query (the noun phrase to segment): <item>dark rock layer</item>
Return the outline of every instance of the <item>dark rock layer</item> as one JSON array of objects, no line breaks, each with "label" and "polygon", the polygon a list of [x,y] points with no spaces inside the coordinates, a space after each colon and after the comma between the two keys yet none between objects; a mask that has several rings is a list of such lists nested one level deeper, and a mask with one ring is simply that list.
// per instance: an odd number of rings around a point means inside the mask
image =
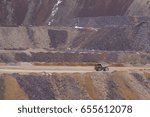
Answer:
[{"label": "dark rock layer", "polygon": [[[42,73],[24,74],[25,75],[17,74],[9,74],[1,75],[0,78],[0,82],[1,86],[9,87],[10,89],[9,82],[7,85],[7,81],[4,85],[4,82],[7,78],[7,80],[12,79],[12,78],[17,79],[15,85],[11,88],[16,89],[18,83],[20,89],[28,96],[28,99],[43,99],[41,100],[48,99],[111,99],[115,100],[120,99],[150,99],[150,75],[149,71],[142,71],[141,73],[134,71],[130,72],[121,72],[117,71],[115,72],[102,72],[98,73],[94,72],[88,73],[58,73],[60,74],[54,73],[50,74],[46,73]],[[11,90],[13,91],[9,92],[8,88],[6,93],[5,89],[0,88],[0,92],[1,96],[0,99],[5,99],[5,93],[10,95],[7,95],[7,99],[13,99],[17,98],[18,92],[17,93],[18,90]],[[140,74],[140,79],[142,79],[142,82],[137,79]],[[5,79],[3,79],[4,77],[5,75]]]},{"label": "dark rock layer", "polygon": [[39,25],[48,24],[49,21],[55,24],[61,23],[64,22],[68,19],[79,17],[89,17],[110,16],[118,16],[128,15],[145,16],[149,16],[149,6],[150,6],[149,2],[146,1],[148,0],[140,0],[141,4],[139,4],[139,0],[88,0],[59,0],[59,3],[58,0],[1,0],[0,5],[0,24],[3,25],[22,25],[20,24],[29,25]]},{"label": "dark rock layer", "polygon": [[1,27],[0,30],[0,49],[13,50],[23,50],[31,48],[34,49],[49,49],[70,50],[70,49],[77,50],[85,49],[86,50],[90,50],[94,49],[94,50],[115,51],[150,51],[150,28],[149,23],[145,23],[143,22],[133,26],[129,25],[130,26],[113,26],[98,28],[78,28],[64,27],[66,28],[60,27],[59,28],[55,27],[51,28],[42,26],[40,27]]}]

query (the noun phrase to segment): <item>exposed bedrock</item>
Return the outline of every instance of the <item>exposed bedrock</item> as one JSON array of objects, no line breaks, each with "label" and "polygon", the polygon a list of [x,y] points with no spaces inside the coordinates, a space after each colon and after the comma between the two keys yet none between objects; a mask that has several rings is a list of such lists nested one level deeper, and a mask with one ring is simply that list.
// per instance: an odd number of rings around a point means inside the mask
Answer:
[{"label": "exposed bedrock", "polygon": [[60,74],[54,73],[48,75],[36,74],[29,74],[25,75],[15,74],[1,74],[0,77],[0,99],[33,99],[37,100],[41,99],[43,100],[48,99],[110,99],[114,100],[121,99],[150,99],[150,74],[148,71],[138,72],[127,72],[123,71],[125,72],[117,72],[109,73],[105,72],[95,73],[64,73]]},{"label": "exposed bedrock", "polygon": [[41,52],[37,50],[34,51],[34,52],[26,50],[27,51],[0,51],[0,62],[7,63],[27,62],[39,62],[37,63],[41,62],[47,64],[52,63],[56,64],[57,63],[62,65],[71,64],[76,64],[80,65],[84,64],[88,65],[93,64],[100,62],[106,62],[110,64],[110,65],[114,63],[127,64],[137,65],[135,64],[141,65],[150,64],[150,55],[149,53],[139,52],[126,52],[120,51],[122,52],[107,51],[103,51],[99,52],[95,51],[61,51]]},{"label": "exposed bedrock", "polygon": [[37,27],[22,27],[24,26],[16,27],[0,27],[0,49],[3,50],[23,50],[31,48],[34,49],[48,49],[67,50],[71,50],[69,49],[78,50],[90,50],[94,49],[94,50],[115,51],[144,51],[149,52],[150,50],[150,28],[148,23],[140,23],[140,24],[132,26],[133,25],[125,26],[109,26],[98,28],[82,28],[60,27],[56,27],[52,28],[43,26]]},{"label": "exposed bedrock", "polygon": [[149,7],[150,9],[150,0],[99,0],[1,0],[0,3],[0,24],[3,25],[22,25],[20,24],[29,25],[39,25],[48,24],[48,22],[55,23],[59,23],[67,21],[65,20],[67,19],[81,17],[89,17],[110,16],[117,16],[117,15],[121,16],[125,15],[132,16],[150,16]]}]

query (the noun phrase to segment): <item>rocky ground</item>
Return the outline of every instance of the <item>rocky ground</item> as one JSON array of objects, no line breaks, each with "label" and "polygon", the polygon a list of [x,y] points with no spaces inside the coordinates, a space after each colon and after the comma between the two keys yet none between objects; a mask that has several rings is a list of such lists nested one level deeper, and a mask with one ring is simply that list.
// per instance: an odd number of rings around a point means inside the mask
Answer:
[{"label": "rocky ground", "polygon": [[109,16],[124,16],[122,15],[131,16],[149,16],[150,14],[149,9],[150,5],[150,1],[148,0],[121,0],[123,1],[117,0],[68,0],[1,0],[0,5],[0,24],[7,25],[22,25],[20,24],[29,25],[43,25],[48,23],[49,21],[54,24],[62,23],[66,22],[69,18],[88,17]]},{"label": "rocky ground", "polygon": [[150,72],[149,70],[137,71],[133,71],[135,70],[128,72],[129,71],[124,71],[102,72],[95,72],[79,73],[81,72],[73,73],[57,73],[45,74],[39,73],[21,74],[17,73],[9,74],[1,74],[0,77],[0,82],[1,86],[0,91],[0,99],[38,99],[36,100],[43,99],[51,100],[56,99],[116,99],[114,100],[119,99],[119,100],[126,99],[150,99]]},{"label": "rocky ground", "polygon": [[[150,0],[72,0],[1,0],[0,3],[0,99],[150,99],[150,20]],[[100,62],[106,62],[110,67],[110,71],[106,72],[98,72],[94,71],[94,65]],[[63,72],[57,72],[62,69],[60,66],[66,67],[68,66],[73,67]],[[46,71],[45,67],[48,66],[51,70],[55,64],[55,71]],[[40,68],[38,72],[31,69],[33,67]],[[80,67],[84,67],[88,70],[83,71]],[[92,67],[89,70],[88,65]],[[20,72],[26,69],[28,71]],[[70,72],[71,69],[74,72]],[[79,69],[74,68],[75,66]]]}]

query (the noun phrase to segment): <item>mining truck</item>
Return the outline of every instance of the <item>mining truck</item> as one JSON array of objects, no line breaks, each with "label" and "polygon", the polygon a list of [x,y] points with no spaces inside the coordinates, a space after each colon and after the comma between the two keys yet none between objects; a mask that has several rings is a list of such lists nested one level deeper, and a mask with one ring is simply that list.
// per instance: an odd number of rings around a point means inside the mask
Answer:
[{"label": "mining truck", "polygon": [[104,66],[100,63],[96,63],[98,64],[95,64],[95,70],[98,71],[109,71],[109,67],[108,66]]}]

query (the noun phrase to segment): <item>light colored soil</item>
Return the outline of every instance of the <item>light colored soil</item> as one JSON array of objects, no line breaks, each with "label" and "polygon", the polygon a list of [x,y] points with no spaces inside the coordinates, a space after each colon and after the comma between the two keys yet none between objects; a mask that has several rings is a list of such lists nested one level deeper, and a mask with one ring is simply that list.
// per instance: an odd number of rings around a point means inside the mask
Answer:
[{"label": "light colored soil", "polygon": [[24,89],[21,89],[15,78],[14,78],[10,75],[5,75],[5,81],[4,79],[5,83],[5,94],[4,95],[5,99],[9,99],[7,100],[12,99],[16,99],[14,100],[20,99],[18,100],[24,99],[28,99],[28,97],[23,90]]},{"label": "light colored soil", "polygon": [[[94,66],[0,66],[0,73],[17,73],[21,72],[26,73],[33,73],[31,72],[38,73],[44,72],[53,73],[73,73],[77,72],[81,73],[92,72],[97,72],[94,70]],[[146,66],[142,66],[144,67],[109,67],[109,71],[106,72],[120,71],[124,71],[139,70],[139,71],[144,70],[148,70],[149,72],[150,68],[150,67]]]}]

